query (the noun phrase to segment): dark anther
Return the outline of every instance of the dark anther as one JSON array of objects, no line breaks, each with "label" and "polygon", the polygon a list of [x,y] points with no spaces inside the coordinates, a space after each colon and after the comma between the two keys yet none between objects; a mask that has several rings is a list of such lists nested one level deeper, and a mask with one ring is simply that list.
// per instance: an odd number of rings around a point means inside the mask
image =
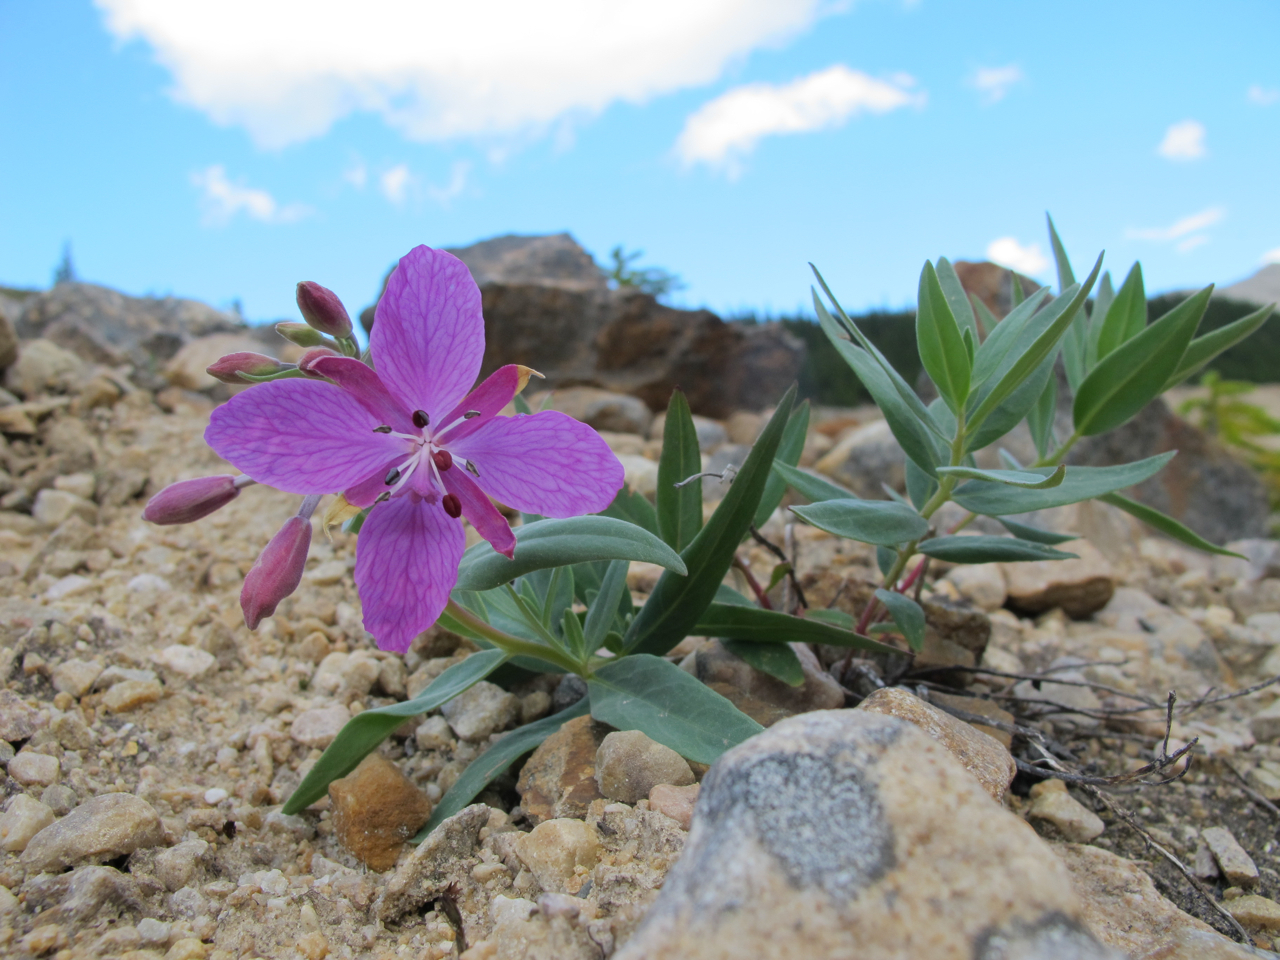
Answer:
[{"label": "dark anther", "polygon": [[451,454],[446,450],[441,449],[434,452],[432,455],[433,460],[437,468],[441,471],[445,471],[451,468],[453,462]]},{"label": "dark anther", "polygon": [[461,504],[459,499],[456,495],[449,493],[442,498],[441,503],[447,515],[453,518],[458,518],[461,514]]},{"label": "dark anther", "polygon": [[389,486],[395,484],[400,479],[401,473],[397,468],[392,468],[386,476],[384,483]]},{"label": "dark anther", "polygon": [[469,410],[464,413],[463,416],[464,419],[472,419],[481,416],[480,411],[474,410]]},{"label": "dark anther", "polygon": [[429,425],[429,416],[424,410],[415,410],[412,416],[412,421],[415,427],[421,429]]},{"label": "dark anther", "polygon": [[468,460],[466,463],[466,469],[474,475],[474,476],[479,477],[479,473],[478,469],[473,461]]},{"label": "dark anther", "polygon": [[380,494],[378,498],[375,500],[374,505],[384,502],[389,499],[391,495],[390,492],[385,491]]},{"label": "dark anther", "polygon": [[384,434],[388,434],[392,432],[392,427],[389,425],[380,425],[380,426],[373,428],[373,432],[378,433]]}]

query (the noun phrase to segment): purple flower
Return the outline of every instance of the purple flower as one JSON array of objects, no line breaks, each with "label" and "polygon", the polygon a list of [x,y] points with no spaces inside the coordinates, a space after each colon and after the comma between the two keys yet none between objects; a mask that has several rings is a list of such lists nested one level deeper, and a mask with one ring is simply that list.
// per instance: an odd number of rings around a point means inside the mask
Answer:
[{"label": "purple flower", "polygon": [[185,524],[208,516],[236,498],[242,488],[254,482],[248,477],[223,475],[198,478],[177,482],[168,486],[150,499],[143,512],[143,519],[159,525]]},{"label": "purple flower", "polygon": [[251,629],[256,629],[264,618],[272,615],[280,601],[292,594],[299,586],[304,571],[312,534],[310,513],[316,503],[304,500],[304,507],[300,514],[289,519],[270,541],[246,576],[241,592],[241,604],[246,624]]},{"label": "purple flower", "polygon": [[528,371],[515,365],[501,367],[471,392],[485,352],[479,289],[459,259],[421,245],[400,260],[377,307],[370,348],[376,371],[353,357],[322,357],[309,364],[311,372],[331,380],[287,379],[258,384],[215,410],[205,436],[212,449],[253,479],[288,492],[309,495],[341,491],[353,505],[372,508],[359,535],[355,580],[363,603],[365,625],[384,649],[402,651],[439,616],[455,583],[465,541],[460,515],[500,552],[511,557],[516,544],[511,529],[488,496],[522,511],[561,519],[607,508],[624,481],[621,464],[592,428],[556,411],[506,418],[496,416],[523,386]]}]

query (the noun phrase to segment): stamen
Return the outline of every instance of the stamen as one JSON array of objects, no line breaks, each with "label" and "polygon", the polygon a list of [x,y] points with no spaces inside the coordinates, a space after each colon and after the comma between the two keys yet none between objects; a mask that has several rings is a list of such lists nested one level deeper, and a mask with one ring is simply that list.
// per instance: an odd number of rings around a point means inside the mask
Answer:
[{"label": "stamen", "polygon": [[375,500],[373,505],[376,505],[390,499],[391,493],[388,491],[384,491]]},{"label": "stamen", "polygon": [[463,418],[468,420],[477,417],[481,416],[481,412],[476,410],[470,410],[463,413]]},{"label": "stamen", "polygon": [[441,471],[445,471],[451,468],[453,461],[452,455],[447,450],[441,449],[433,452],[432,457],[436,467]]},{"label": "stamen", "polygon": [[473,461],[467,460],[465,465],[468,472],[472,473],[476,477],[480,476],[478,469]]},{"label": "stamen", "polygon": [[401,476],[401,471],[397,468],[392,468],[386,476],[384,482],[387,486],[391,486],[399,480]]},{"label": "stamen", "polygon": [[373,428],[373,432],[383,434],[390,434],[392,431],[392,427],[389,425],[380,425],[380,426]]},{"label": "stamen", "polygon": [[455,495],[451,493],[446,495],[441,499],[441,504],[447,515],[453,518],[458,518],[461,514],[461,504],[459,498]]},{"label": "stamen", "polygon": [[415,427],[421,429],[427,427],[430,423],[428,414],[422,410],[415,410],[412,416],[412,421]]}]

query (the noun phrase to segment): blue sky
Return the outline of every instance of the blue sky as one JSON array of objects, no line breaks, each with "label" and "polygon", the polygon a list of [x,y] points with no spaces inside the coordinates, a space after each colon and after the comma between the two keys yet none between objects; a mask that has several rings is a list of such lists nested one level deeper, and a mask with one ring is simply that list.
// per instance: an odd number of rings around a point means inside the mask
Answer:
[{"label": "blue sky", "polygon": [[291,0],[41,0],[0,0],[0,284],[45,286],[67,240],[80,277],[135,293],[175,293],[225,306],[237,297],[254,320],[290,316],[294,282],[311,278],[335,289],[354,311],[369,303],[386,268],[412,245],[457,246],[498,234],[571,231],[602,263],[615,243],[646,251],[643,263],[675,271],[687,285],[674,302],[724,311],[790,312],[806,304],[811,259],[850,308],[909,304],[924,259],[997,257],[1048,280],[1043,212],[1050,209],[1077,262],[1106,247],[1113,275],[1140,258],[1151,291],[1238,280],[1280,254],[1280,59],[1280,6],[1271,0],[1041,4],[947,0],[653,0],[604,4],[596,0],[326,3]]}]

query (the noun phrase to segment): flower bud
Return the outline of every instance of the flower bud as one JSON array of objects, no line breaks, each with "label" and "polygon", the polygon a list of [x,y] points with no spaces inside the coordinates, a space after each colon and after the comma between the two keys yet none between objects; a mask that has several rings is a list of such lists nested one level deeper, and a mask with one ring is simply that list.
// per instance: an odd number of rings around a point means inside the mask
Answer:
[{"label": "flower bud", "polygon": [[307,324],[292,322],[282,322],[275,325],[276,332],[285,339],[303,348],[311,348],[324,346],[331,347],[335,346],[334,341]]},{"label": "flower bud", "polygon": [[296,296],[299,309],[308,325],[316,330],[340,340],[351,338],[352,326],[348,313],[336,294],[315,282],[305,281],[298,284]]},{"label": "flower bud", "polygon": [[340,353],[328,347],[314,347],[304,352],[298,363],[298,369],[310,376],[321,377],[322,375],[312,369],[312,365],[319,360],[330,357],[341,357]]},{"label": "flower bud", "polygon": [[198,478],[179,482],[169,485],[149,500],[143,512],[143,518],[149,522],[161,525],[183,524],[195,521],[211,514],[236,498],[243,484],[236,482],[240,478],[224,475]]},{"label": "flower bud", "polygon": [[268,544],[246,576],[240,598],[246,624],[251,629],[256,629],[263,619],[273,614],[279,602],[294,592],[299,586],[304,570],[312,534],[310,519],[295,515],[288,520]]},{"label": "flower bud", "polygon": [[242,385],[248,382],[240,377],[241,372],[250,376],[268,376],[290,368],[273,357],[250,352],[240,352],[224,356],[205,369],[209,375],[222,382],[231,384]]}]

